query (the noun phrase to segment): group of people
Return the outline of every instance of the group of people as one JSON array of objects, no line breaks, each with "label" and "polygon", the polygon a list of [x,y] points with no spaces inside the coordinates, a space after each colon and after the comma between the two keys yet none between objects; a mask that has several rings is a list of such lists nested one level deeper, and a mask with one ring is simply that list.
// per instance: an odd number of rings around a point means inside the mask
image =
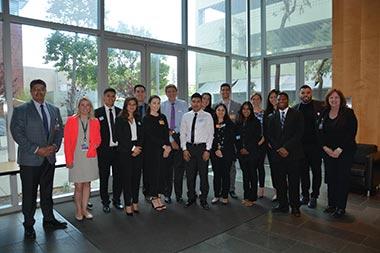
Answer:
[{"label": "group of people", "polygon": [[[212,96],[208,93],[192,95],[190,109],[187,102],[178,98],[178,91],[175,85],[165,86],[165,93],[168,99],[162,103],[159,96],[153,95],[146,102],[146,88],[142,85],[135,85],[134,96],[125,98],[123,108],[115,107],[116,91],[108,87],[103,94],[104,105],[95,110],[89,98],[84,97],[79,100],[76,113],[68,118],[64,127],[58,108],[45,102],[46,84],[42,79],[32,80],[30,87],[32,100],[14,109],[11,124],[11,132],[18,146],[18,163],[20,164],[23,196],[22,205],[26,238],[36,238],[33,227],[38,185],[40,186],[40,203],[44,218],[43,225],[54,229],[65,228],[67,224],[56,219],[53,214],[52,192],[55,160],[55,153],[59,150],[63,136],[66,165],[69,170],[69,181],[75,184],[74,196],[76,209],[75,218],[79,220],[94,218],[89,211],[90,184],[94,179],[100,178],[100,195],[104,213],[109,213],[111,204],[108,188],[109,177],[112,169],[112,203],[115,208],[124,210],[129,217],[139,212],[139,194],[141,174],[143,178],[142,192],[155,210],[163,212],[172,201],[173,184],[176,201],[190,208],[199,197],[201,207],[206,210],[211,209],[207,201],[209,192],[208,169],[210,159],[212,167],[214,196],[210,203],[227,205],[230,197],[237,198],[235,191],[236,161],[238,161],[243,175],[243,206],[252,207],[258,198],[264,197],[265,178],[264,159],[268,157],[275,194],[274,198],[278,203],[272,211],[288,213],[290,206],[292,215],[300,217],[300,205],[308,205],[311,209],[316,207],[322,179],[321,164],[323,158],[325,166],[325,176],[328,187],[328,205],[325,212],[337,217],[344,216],[349,188],[349,173],[356,147],[355,138],[357,127],[357,121],[352,109],[348,108],[342,92],[335,89],[329,91],[324,102],[313,100],[311,87],[304,85],[299,90],[300,103],[290,108],[288,93],[271,90],[268,96],[266,109],[261,109],[262,97],[260,93],[255,93],[241,105],[231,99],[231,86],[225,82],[220,87],[221,100],[212,106]],[[185,172],[187,185],[187,202],[183,198],[183,182]],[[196,179],[199,174],[200,191],[196,191]],[[313,173],[310,181],[310,167]],[[122,204],[121,195],[125,198]]]}]

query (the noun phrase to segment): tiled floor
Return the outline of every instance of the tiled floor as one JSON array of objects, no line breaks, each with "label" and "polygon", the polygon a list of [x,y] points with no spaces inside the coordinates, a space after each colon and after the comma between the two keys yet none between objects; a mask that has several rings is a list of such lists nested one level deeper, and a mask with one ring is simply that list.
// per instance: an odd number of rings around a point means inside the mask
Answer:
[{"label": "tiled floor", "polygon": [[[267,191],[267,197],[256,203],[268,210],[266,213],[246,223],[239,225],[212,238],[208,238],[186,249],[182,252],[290,252],[294,253],[301,252],[340,252],[345,253],[380,252],[380,193],[370,198],[357,194],[350,194],[346,217],[338,220],[330,217],[322,212],[326,202],[326,187],[323,185],[317,209],[313,210],[306,207],[301,208],[302,218],[295,218],[290,215],[280,214],[272,214],[270,210],[272,203],[270,199],[272,195],[270,190]],[[27,242],[23,241],[22,213],[0,216],[0,253],[35,252],[46,252],[50,253],[61,252],[101,252],[74,227],[70,224],[67,230],[44,231],[41,224],[41,211],[37,210],[37,221],[35,226],[37,237],[36,242]],[[121,252],[127,252],[129,249],[121,249]],[[57,212],[57,218],[63,219]]]}]

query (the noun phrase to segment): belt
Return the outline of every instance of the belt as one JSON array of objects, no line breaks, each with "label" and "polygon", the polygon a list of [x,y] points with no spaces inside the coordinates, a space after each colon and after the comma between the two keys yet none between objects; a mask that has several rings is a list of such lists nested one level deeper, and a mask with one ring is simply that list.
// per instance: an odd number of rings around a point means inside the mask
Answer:
[{"label": "belt", "polygon": [[186,145],[189,146],[195,147],[204,145],[205,147],[206,143],[191,143],[187,142]]}]

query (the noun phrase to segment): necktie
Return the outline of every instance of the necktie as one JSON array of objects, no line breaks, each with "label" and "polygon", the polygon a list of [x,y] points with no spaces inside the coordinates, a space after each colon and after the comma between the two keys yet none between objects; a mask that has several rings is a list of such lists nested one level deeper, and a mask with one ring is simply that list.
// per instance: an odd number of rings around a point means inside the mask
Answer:
[{"label": "necktie", "polygon": [[175,129],[175,106],[174,108],[175,103],[172,103],[171,106],[171,112],[170,125],[170,129],[173,130]]},{"label": "necktie", "polygon": [[283,111],[282,110],[280,119],[281,129],[283,129],[285,121],[285,111]]},{"label": "necktie", "polygon": [[142,105],[140,105],[139,108],[139,112],[141,119],[144,115],[143,114],[144,110],[144,106]]},{"label": "necktie", "polygon": [[195,113],[192,123],[191,130],[191,143],[194,143],[195,137],[195,125],[197,117],[197,113]]},{"label": "necktie", "polygon": [[114,133],[113,135],[114,131],[114,124],[115,126],[114,122],[114,118],[112,110],[112,108],[109,109],[110,119],[110,126],[111,124],[110,132],[112,139],[113,142],[115,142],[114,137]]},{"label": "necktie", "polygon": [[46,134],[48,138],[49,134],[48,120],[47,117],[46,112],[45,112],[43,104],[40,105],[42,117],[43,122],[43,126]]}]

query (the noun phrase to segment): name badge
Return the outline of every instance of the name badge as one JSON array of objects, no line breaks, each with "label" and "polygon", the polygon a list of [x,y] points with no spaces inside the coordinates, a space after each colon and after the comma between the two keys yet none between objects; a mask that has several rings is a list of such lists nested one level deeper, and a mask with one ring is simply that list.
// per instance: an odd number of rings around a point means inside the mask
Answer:
[{"label": "name badge", "polygon": [[236,140],[240,140],[240,135],[237,135],[236,138]]},{"label": "name badge", "polygon": [[84,151],[88,151],[88,147],[87,143],[83,143],[81,146],[81,150]]},{"label": "name badge", "polygon": [[159,120],[159,124],[161,125],[165,125],[165,122],[163,120]]},{"label": "name badge", "polygon": [[98,120],[103,121],[104,119],[104,117],[102,116],[98,118],[100,119]]}]

